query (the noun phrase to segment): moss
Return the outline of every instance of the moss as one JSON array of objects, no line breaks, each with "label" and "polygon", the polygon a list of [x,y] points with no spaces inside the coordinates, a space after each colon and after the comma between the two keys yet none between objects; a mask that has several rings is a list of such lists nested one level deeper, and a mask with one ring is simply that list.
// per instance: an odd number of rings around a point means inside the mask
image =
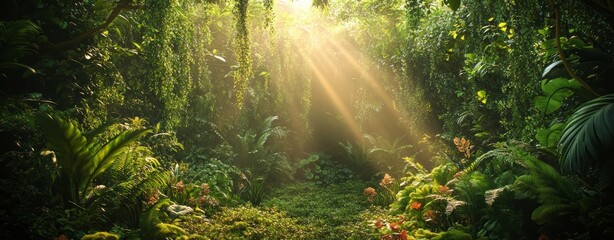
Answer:
[{"label": "moss", "polygon": [[96,232],[96,233],[85,235],[80,239],[82,240],[119,240],[119,236],[111,233],[105,232]]},{"label": "moss", "polygon": [[298,224],[297,220],[287,216],[285,213],[272,209],[264,209],[256,208],[248,205],[231,208],[222,208],[220,212],[215,215],[209,220],[201,219],[202,220],[191,219],[182,223],[182,227],[190,232],[210,237],[210,238],[223,240],[224,239],[318,239],[312,234],[315,230],[307,226],[302,226]]},{"label": "moss", "polygon": [[455,229],[453,229],[446,232],[441,233],[439,236],[433,238],[433,240],[472,240],[472,239],[471,235],[462,231]]}]

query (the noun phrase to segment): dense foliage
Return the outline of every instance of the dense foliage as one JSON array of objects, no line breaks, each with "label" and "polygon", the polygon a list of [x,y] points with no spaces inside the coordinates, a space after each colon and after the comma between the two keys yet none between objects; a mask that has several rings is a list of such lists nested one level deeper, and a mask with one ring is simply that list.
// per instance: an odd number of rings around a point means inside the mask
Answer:
[{"label": "dense foliage", "polygon": [[543,1],[445,0],[332,0],[296,1],[202,0],[24,1],[8,0],[0,11],[0,194],[0,236],[18,239],[606,239],[614,238],[614,161],[611,149],[614,145],[614,9],[610,0]]}]

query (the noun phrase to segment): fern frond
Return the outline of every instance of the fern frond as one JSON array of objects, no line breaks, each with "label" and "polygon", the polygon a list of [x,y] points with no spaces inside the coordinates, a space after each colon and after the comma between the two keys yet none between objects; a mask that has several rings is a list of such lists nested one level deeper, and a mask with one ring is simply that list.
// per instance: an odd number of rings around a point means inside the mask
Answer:
[{"label": "fern frond", "polygon": [[165,198],[159,200],[159,201],[147,209],[141,214],[140,219],[140,226],[141,236],[145,239],[154,239],[157,234],[157,225],[163,222],[159,218],[161,209],[168,207],[172,204],[171,199]]},{"label": "fern frond", "polygon": [[532,214],[531,218],[535,223],[539,224],[543,224],[547,222],[555,217],[562,215],[569,211],[574,211],[575,207],[571,205],[563,203],[557,204],[544,204],[535,209]]},{"label": "fern frond", "polygon": [[89,175],[88,184],[95,178],[107,169],[113,162],[118,157],[127,150],[129,145],[138,139],[146,134],[151,132],[151,130],[140,129],[138,130],[128,130],[121,133],[104,145],[96,152],[91,161],[90,161],[84,166],[83,170],[88,172]]}]

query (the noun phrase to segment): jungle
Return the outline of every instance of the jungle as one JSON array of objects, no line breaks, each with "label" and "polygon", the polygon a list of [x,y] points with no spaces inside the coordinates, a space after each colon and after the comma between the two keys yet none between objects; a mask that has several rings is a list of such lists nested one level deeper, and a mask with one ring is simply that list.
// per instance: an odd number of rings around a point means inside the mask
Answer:
[{"label": "jungle", "polygon": [[614,0],[3,0],[0,14],[0,239],[78,239],[309,239],[456,240],[521,239],[539,240],[572,239],[614,239],[614,31]]}]

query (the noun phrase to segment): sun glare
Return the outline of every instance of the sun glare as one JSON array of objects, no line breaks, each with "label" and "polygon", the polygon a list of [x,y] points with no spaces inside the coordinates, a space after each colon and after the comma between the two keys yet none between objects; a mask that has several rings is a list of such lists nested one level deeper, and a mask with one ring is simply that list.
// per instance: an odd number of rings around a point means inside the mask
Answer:
[{"label": "sun glare", "polygon": [[288,0],[287,3],[292,9],[303,12],[306,12],[310,10],[312,5],[312,0]]}]

